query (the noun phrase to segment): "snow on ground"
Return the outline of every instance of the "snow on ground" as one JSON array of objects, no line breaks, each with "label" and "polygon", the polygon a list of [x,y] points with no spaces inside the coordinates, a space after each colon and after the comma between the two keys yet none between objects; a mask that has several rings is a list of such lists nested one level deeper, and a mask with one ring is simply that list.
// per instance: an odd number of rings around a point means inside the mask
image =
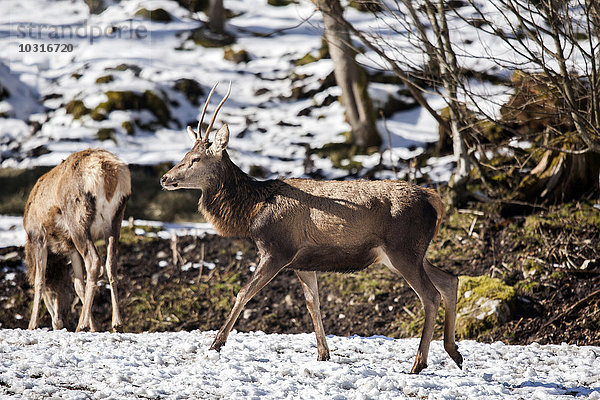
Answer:
[{"label": "snow on ground", "polygon": [[0,215],[0,248],[12,246],[22,246],[25,244],[26,236],[23,226],[23,218],[19,216],[12,216]]},{"label": "snow on ground", "polygon": [[465,357],[464,371],[459,370],[445,354],[441,341],[432,342],[429,366],[419,375],[408,375],[418,344],[417,338],[396,340],[383,337],[328,337],[332,358],[329,362],[317,362],[314,334],[291,335],[233,332],[220,354],[207,350],[216,332],[145,333],[141,334],[79,333],[39,330],[0,330],[0,394],[1,398],[142,399],[237,399],[241,398],[272,399],[393,399],[425,398],[434,399],[553,399],[578,398],[600,399],[600,348],[564,345],[547,345],[511,346],[501,343],[483,344],[472,341],[459,342],[459,346]]},{"label": "snow on ground", "polygon": [[[214,228],[208,223],[169,223],[157,221],[138,220],[134,220],[134,226],[138,227],[135,231],[137,235],[146,236],[157,236],[165,239],[169,239],[174,235],[180,236],[193,235],[198,237],[202,237],[207,234],[216,234]],[[24,246],[26,239],[26,234],[23,225],[23,218],[19,216],[12,216],[0,215],[0,248],[12,246]],[[142,228],[143,226],[156,227],[162,228],[157,232],[148,232]],[[123,221],[122,226],[129,226],[129,221]]]}]

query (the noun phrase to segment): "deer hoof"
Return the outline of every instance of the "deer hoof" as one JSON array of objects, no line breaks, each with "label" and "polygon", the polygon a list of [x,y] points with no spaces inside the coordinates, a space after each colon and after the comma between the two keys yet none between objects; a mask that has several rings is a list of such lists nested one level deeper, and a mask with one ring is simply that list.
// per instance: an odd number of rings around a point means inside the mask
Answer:
[{"label": "deer hoof", "polygon": [[425,363],[415,363],[412,368],[410,372],[412,374],[417,374],[427,367],[427,364]]},{"label": "deer hoof", "polygon": [[457,355],[452,356],[452,358],[458,367],[462,370],[463,366],[463,358],[461,354],[460,354],[457,349],[456,354]]},{"label": "deer hoof", "polygon": [[123,328],[121,324],[117,324],[119,325],[113,325],[112,330],[113,333],[123,333]]},{"label": "deer hoof", "polygon": [[212,343],[209,349],[210,350],[216,350],[214,351],[220,352],[221,349],[224,344],[225,343],[218,342],[216,341]]},{"label": "deer hoof", "polygon": [[317,359],[319,361],[328,361],[330,360],[330,356],[328,352],[324,354],[320,354],[320,352]]}]

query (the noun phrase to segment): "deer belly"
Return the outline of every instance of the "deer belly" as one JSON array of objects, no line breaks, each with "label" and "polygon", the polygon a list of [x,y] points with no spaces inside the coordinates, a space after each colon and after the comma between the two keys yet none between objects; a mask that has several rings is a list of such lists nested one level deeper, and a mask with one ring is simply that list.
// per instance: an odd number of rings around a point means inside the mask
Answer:
[{"label": "deer belly", "polygon": [[377,252],[370,246],[366,246],[355,248],[347,248],[339,246],[330,246],[321,245],[317,246],[309,246],[299,249],[287,267],[299,270],[341,272],[351,272],[361,270],[373,264],[377,259]]}]

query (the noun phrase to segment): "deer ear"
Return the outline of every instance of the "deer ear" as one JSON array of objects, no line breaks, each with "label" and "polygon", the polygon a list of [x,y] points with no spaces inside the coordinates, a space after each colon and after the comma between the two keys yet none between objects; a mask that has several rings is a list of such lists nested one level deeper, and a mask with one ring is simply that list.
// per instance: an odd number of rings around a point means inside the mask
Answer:
[{"label": "deer ear", "polygon": [[197,140],[198,140],[198,136],[196,132],[194,132],[192,128],[189,126],[187,126],[187,133],[191,141],[194,142]]},{"label": "deer ear", "polygon": [[229,138],[229,131],[228,126],[229,125],[225,124],[216,132],[214,141],[211,146],[211,149],[214,154],[220,154],[227,146]]}]

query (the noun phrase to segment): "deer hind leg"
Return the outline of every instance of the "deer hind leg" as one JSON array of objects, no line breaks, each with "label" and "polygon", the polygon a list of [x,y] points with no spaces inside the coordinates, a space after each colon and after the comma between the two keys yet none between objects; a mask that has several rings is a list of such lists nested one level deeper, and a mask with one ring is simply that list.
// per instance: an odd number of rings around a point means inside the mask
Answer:
[{"label": "deer hind leg", "polygon": [[[83,305],[85,302],[85,291],[84,266],[84,261],[82,257],[78,251],[75,251],[70,254],[70,258],[73,269],[73,282],[76,293],[81,302],[83,312]],[[90,321],[89,324],[89,328],[92,332],[97,330],[95,321],[91,313],[89,317]]]},{"label": "deer hind leg", "polygon": [[60,312],[61,308],[57,294],[51,291],[46,289],[43,293],[43,299],[46,306],[51,316],[53,329],[58,330],[63,329],[64,325]]},{"label": "deer hind leg", "polygon": [[116,332],[121,332],[123,323],[120,314],[119,305],[116,276],[117,274],[117,249],[120,233],[121,222],[123,218],[123,216],[125,201],[120,210],[113,219],[110,231],[105,232],[105,238],[107,245],[107,251],[105,268],[111,291],[112,319],[112,330]]},{"label": "deer hind leg", "polygon": [[39,311],[45,284],[48,253],[46,246],[41,244],[28,242],[26,245],[31,253],[30,259],[34,265],[28,267],[30,268],[34,268],[34,296],[30,322],[27,329],[36,329],[38,326]]},{"label": "deer hind leg", "polygon": [[383,262],[394,272],[405,279],[417,294],[424,308],[425,314],[425,319],[420,342],[415,360],[410,372],[415,374],[427,367],[428,352],[433,335],[436,315],[440,305],[441,295],[430,279],[423,266],[422,260],[416,261],[407,261],[411,258],[400,252],[386,251]]},{"label": "deer hind leg", "polygon": [[295,272],[299,279],[303,289],[307,307],[312,319],[316,336],[318,351],[318,361],[326,361],[330,359],[327,343],[320,312],[320,305],[316,272],[312,271],[300,271],[296,270]]},{"label": "deer hind leg", "polygon": [[86,273],[86,283],[84,293],[83,303],[79,320],[76,331],[83,331],[87,330],[96,331],[96,327],[92,317],[92,306],[98,280],[102,270],[99,256],[90,236],[89,229],[84,232],[76,235],[72,235],[73,241],[78,251],[83,257]]},{"label": "deer hind leg", "polygon": [[435,267],[426,259],[423,260],[423,265],[427,274],[436,288],[441,294],[445,309],[444,330],[444,347],[446,351],[455,362],[458,367],[462,369],[463,357],[458,351],[458,347],[455,342],[455,333],[456,311],[457,300],[458,278],[452,274]]},{"label": "deer hind leg", "polygon": [[235,303],[230,313],[225,322],[217,334],[210,348],[212,350],[220,351],[221,347],[225,344],[229,334],[240,314],[243,308],[251,298],[255,295],[280,272],[284,265],[269,255],[265,255],[261,260],[250,280],[245,284],[237,294]]},{"label": "deer hind leg", "polygon": [[75,291],[82,304],[83,304],[85,296],[85,286],[83,266],[83,260],[81,256],[78,251],[75,251],[70,254],[70,258],[73,270],[73,282]]}]

